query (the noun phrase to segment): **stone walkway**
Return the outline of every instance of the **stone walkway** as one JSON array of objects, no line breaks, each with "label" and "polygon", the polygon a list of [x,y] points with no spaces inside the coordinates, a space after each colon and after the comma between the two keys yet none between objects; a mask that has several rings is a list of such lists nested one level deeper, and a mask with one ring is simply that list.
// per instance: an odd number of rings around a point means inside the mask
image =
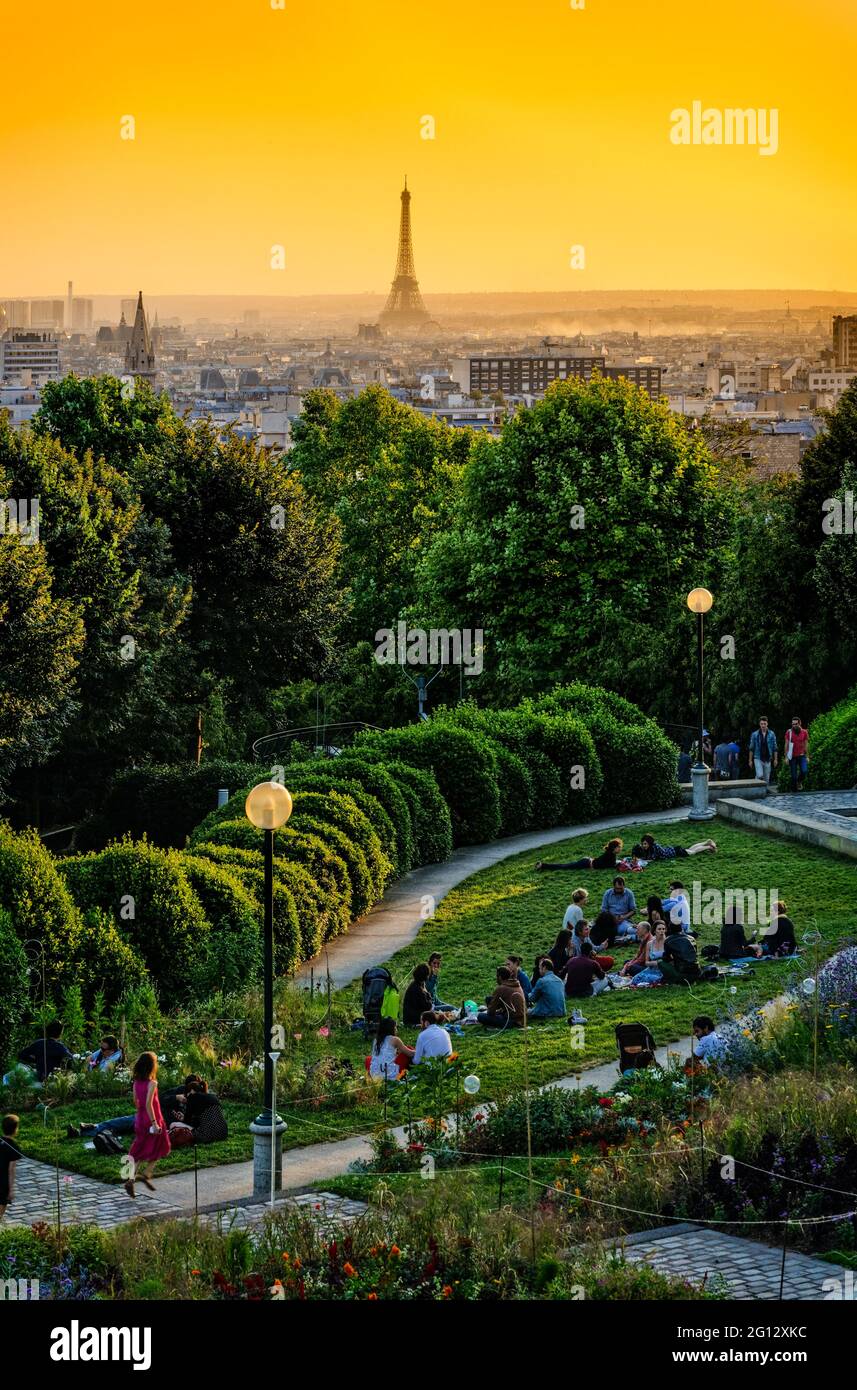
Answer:
[{"label": "stone walkway", "polygon": [[751,800],[736,796],[721,797],[716,803],[717,815],[750,828],[776,834],[811,846],[823,848],[852,859],[857,858],[857,815],[836,815],[838,808],[857,812],[857,789],[813,793],[773,794],[761,800]]},{"label": "stone walkway", "polygon": [[837,1280],[843,1292],[840,1297],[854,1299],[853,1277],[847,1269],[799,1252],[787,1251],[784,1272],[782,1250],[745,1238],[690,1224],[683,1224],[625,1237],[624,1242],[609,1243],[614,1249],[623,1250],[627,1260],[646,1263],[658,1271],[709,1285],[719,1276],[725,1281],[729,1298],[739,1301],[753,1300],[770,1301],[779,1299],[782,1274],[782,1298],[819,1301],[830,1297]]},{"label": "stone walkway", "polygon": [[[60,1170],[60,1213],[62,1224],[89,1223],[108,1229],[132,1220],[138,1215],[155,1216],[181,1215],[183,1209],[161,1196],[149,1193],[140,1183],[137,1199],[130,1198],[120,1185],[107,1184],[80,1174]],[[57,1185],[56,1170],[53,1166],[25,1158],[17,1166],[14,1198],[5,1215],[2,1225],[31,1225],[40,1221],[52,1225],[57,1223]]]}]

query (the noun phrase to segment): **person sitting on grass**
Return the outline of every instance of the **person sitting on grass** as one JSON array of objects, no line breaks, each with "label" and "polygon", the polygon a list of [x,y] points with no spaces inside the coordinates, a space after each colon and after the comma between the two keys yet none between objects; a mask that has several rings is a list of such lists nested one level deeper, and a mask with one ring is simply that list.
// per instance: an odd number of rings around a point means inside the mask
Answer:
[{"label": "person sitting on grass", "polygon": [[686,848],[681,846],[668,846],[658,843],[651,834],[647,833],[641,837],[640,846],[647,861],[658,861],[691,856],[705,852],[716,852],[716,843],[711,839],[696,843]]},{"label": "person sitting on grass", "polygon": [[54,1020],[47,1025],[44,1037],[40,1037],[19,1052],[17,1060],[21,1063],[33,1067],[38,1081],[42,1082],[57,1069],[67,1067],[73,1059],[73,1055],[61,1040],[63,1025],[60,1020]]},{"label": "person sitting on grass", "polygon": [[623,877],[619,875],[614,878],[612,887],[604,892],[601,905],[601,915],[607,914],[611,916],[615,925],[613,936],[608,944],[614,945],[617,937],[629,936],[632,930],[631,920],[637,913],[637,904],[633,893],[627,886]]},{"label": "person sitting on grass", "polygon": [[14,1196],[16,1169],[17,1162],[23,1155],[16,1141],[20,1124],[19,1117],[14,1114],[8,1114],[3,1117],[0,1127],[0,1221],[3,1217]]},{"label": "person sitting on grass", "polygon": [[576,888],[571,896],[571,901],[565,912],[562,927],[573,929],[584,917],[584,908],[589,896],[588,890],[584,888]]},{"label": "person sitting on grass", "polygon": [[644,922],[648,927],[650,931],[653,930],[657,922],[664,920],[663,903],[661,897],[653,894],[647,898]]},{"label": "person sitting on grass", "polygon": [[565,994],[567,998],[575,998],[592,997],[611,987],[606,974],[595,955],[591,942],[584,941],[580,954],[569,961],[566,967],[564,976],[565,984]]},{"label": "person sitting on grass", "polygon": [[457,1013],[456,1006],[441,1002],[438,997],[439,983],[439,973],[442,962],[441,952],[433,952],[428,959],[429,975],[426,985],[432,1001],[432,1008],[436,1011],[446,1013]]},{"label": "person sitting on grass", "polygon": [[622,966],[619,973],[625,976],[634,976],[640,973],[646,966],[646,949],[649,942],[652,938],[652,934],[646,921],[638,924],[636,928],[637,951],[635,955],[627,960]]},{"label": "person sitting on grass", "polygon": [[419,1065],[422,1061],[450,1056],[454,1052],[448,1031],[442,1025],[442,1016],[434,1011],[426,1011],[421,1017],[421,1030],[418,1036],[413,1056],[413,1066]]},{"label": "person sitting on grass", "polygon": [[540,974],[529,996],[529,1019],[552,1018],[564,1018],[566,1013],[564,984],[554,971],[552,962],[549,957],[543,957],[540,963]]},{"label": "person sitting on grass", "polygon": [[695,1041],[693,1047],[693,1057],[704,1064],[718,1063],[725,1057],[726,1049],[723,1040],[716,1034],[714,1020],[710,1016],[705,1015],[694,1018],[692,1028]]},{"label": "person sitting on grass", "polygon": [[[693,939],[676,924],[670,924],[663,946],[663,956],[659,963],[661,977],[665,983],[688,986],[698,980],[700,971],[697,959],[697,952]],[[650,945],[649,952],[650,956],[653,949]]]},{"label": "person sitting on grass", "polygon": [[123,1063],[124,1059],[124,1054],[116,1037],[112,1035],[104,1035],[100,1040],[99,1048],[91,1053],[87,1059],[87,1069],[91,1071],[96,1069],[103,1072],[112,1071],[114,1067]]},{"label": "person sitting on grass", "polygon": [[573,948],[572,944],[574,933],[567,929],[561,929],[552,948],[546,953],[552,961],[556,972],[559,974],[572,953]]},{"label": "person sitting on grass", "polygon": [[396,1019],[385,1015],[380,1020],[372,1051],[367,1061],[367,1068],[370,1078],[380,1081],[397,1082],[410,1065],[415,1051],[397,1035]]},{"label": "person sitting on grass", "polygon": [[720,936],[720,954],[723,958],[733,960],[739,959],[758,958],[762,955],[762,946],[746,938],[742,920],[742,912],[739,905],[727,908]]},{"label": "person sitting on grass", "polygon": [[692,934],[690,905],[684,885],[681,881],[675,880],[670,884],[668,897],[663,900],[662,906],[664,918],[667,922],[679,927],[683,932]]},{"label": "person sitting on grass", "polygon": [[199,1078],[187,1088],[186,1106],[183,1119],[169,1124],[170,1141],[176,1146],[199,1145],[219,1142],[228,1138],[228,1127],[219,1097],[208,1089],[208,1083]]},{"label": "person sitting on grass", "polygon": [[522,958],[517,955],[510,955],[506,957],[505,965],[510,971],[513,979],[519,983],[526,997],[528,997],[532,988],[532,984],[530,978],[524,970]]},{"label": "person sitting on grass", "polygon": [[794,923],[786,914],[786,903],[779,899],[776,904],[776,911],[769,924],[761,929],[759,934],[763,957],[781,957],[794,955],[797,947]]},{"label": "person sitting on grass", "polygon": [[616,869],[617,855],[622,850],[623,842],[620,838],[613,837],[605,844],[600,854],[594,857],[586,857],[569,862],[538,861],[535,866],[536,870]]},{"label": "person sitting on grass", "polygon": [[497,968],[496,977],[497,985],[493,994],[486,999],[486,1007],[477,1014],[478,1022],[489,1028],[519,1027],[524,1025],[526,1013],[526,1002],[520,985],[513,978],[509,969],[505,965]]},{"label": "person sitting on grass", "polygon": [[600,912],[588,930],[587,936],[589,942],[596,952],[595,958],[605,971],[612,969],[614,962],[614,956],[603,954],[599,948],[605,946],[612,947],[616,939],[616,926],[615,919],[610,912]]},{"label": "person sitting on grass", "polygon": [[420,963],[413,969],[412,980],[405,992],[402,1004],[403,1022],[407,1027],[419,1027],[422,1013],[433,1008],[433,1002],[429,987],[431,972],[428,964]]}]

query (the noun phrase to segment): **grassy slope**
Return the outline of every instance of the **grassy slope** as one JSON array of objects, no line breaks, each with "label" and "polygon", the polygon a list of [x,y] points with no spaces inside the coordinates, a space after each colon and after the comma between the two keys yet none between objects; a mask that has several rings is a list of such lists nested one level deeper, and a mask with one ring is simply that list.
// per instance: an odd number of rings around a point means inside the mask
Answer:
[{"label": "grassy slope", "polygon": [[[473,876],[445,897],[414,943],[387,962],[403,990],[413,966],[434,950],[443,951],[442,996],[455,1004],[468,997],[480,1000],[492,988],[494,969],[510,950],[523,956],[528,967],[535,953],[552,945],[573,887],[586,885],[593,913],[612,877],[611,872],[535,873],[539,851],[528,851]],[[853,864],[830,853],[719,823],[712,825],[719,852],[653,866],[634,876],[632,886],[640,905],[649,893],[666,893],[670,877],[680,876],[688,887],[696,880],[704,888],[775,889],[786,902],[799,936],[812,925],[823,935],[822,951],[828,953],[857,926]],[[759,965],[752,980],[679,988],[616,992],[582,1004],[588,1020],[583,1051],[571,1051],[571,1032],[561,1020],[536,1023],[528,1031],[530,1081],[536,1085],[616,1057],[614,1029],[618,1021],[644,1019],[660,1045],[688,1035],[694,1014],[763,1001],[780,991],[796,969],[794,963]],[[454,1043],[482,1084],[480,1101],[524,1080],[524,1037],[520,1031],[494,1034],[473,1027]],[[380,1119],[380,1108],[318,1110],[303,1104],[286,1110],[288,1148],[366,1131]],[[255,1107],[234,1105],[230,1109],[232,1136],[227,1144],[199,1152],[203,1165],[251,1158],[253,1145],[246,1129]],[[117,1160],[100,1158],[76,1141],[61,1141],[62,1166],[117,1182]],[[22,1145],[32,1157],[54,1162],[55,1146],[37,1114],[22,1115]],[[115,1101],[71,1104],[57,1112],[62,1123],[104,1118],[117,1111]],[[550,847],[551,858],[574,859],[599,847],[600,837],[588,835]],[[367,1048],[361,1036],[343,1032],[330,1037],[332,1052],[360,1061]],[[663,828],[662,839],[689,845],[695,837],[691,826],[678,823]],[[192,1151],[179,1151],[160,1166],[163,1173],[192,1167]],[[359,986],[341,992],[355,1015],[361,1012]],[[619,832],[631,844],[645,826],[642,822]],[[701,943],[719,939],[716,926],[701,928]],[[619,961],[629,952],[617,950]]]}]

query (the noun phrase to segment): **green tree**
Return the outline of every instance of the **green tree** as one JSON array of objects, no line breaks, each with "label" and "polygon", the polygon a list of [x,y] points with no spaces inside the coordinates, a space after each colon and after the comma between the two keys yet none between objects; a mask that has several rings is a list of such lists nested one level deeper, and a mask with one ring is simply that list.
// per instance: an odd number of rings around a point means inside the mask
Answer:
[{"label": "green tree", "polygon": [[26,543],[16,534],[0,534],[0,800],[15,768],[31,768],[51,753],[73,713],[72,681],[84,640],[83,620],[75,604],[55,597],[43,545]]},{"label": "green tree", "polygon": [[707,581],[715,587],[729,533],[732,504],[700,434],[625,381],[557,382],[534,408],[518,412],[497,440],[480,438],[467,465],[455,519],[435,540],[420,566],[420,612],[432,623],[484,629],[487,669],[480,690],[502,704],[577,676],[614,688],[669,720],[682,720],[693,696],[689,656],[692,631],[684,601],[688,588]]}]

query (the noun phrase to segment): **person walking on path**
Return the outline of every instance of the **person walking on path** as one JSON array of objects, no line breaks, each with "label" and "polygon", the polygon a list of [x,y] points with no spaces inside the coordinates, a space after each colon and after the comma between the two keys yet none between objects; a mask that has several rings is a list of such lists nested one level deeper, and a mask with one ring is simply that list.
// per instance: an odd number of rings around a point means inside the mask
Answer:
[{"label": "person walking on path", "polygon": [[124,1184],[125,1191],[131,1198],[136,1197],[135,1178],[138,1174],[147,1188],[154,1192],[154,1185],[151,1180],[155,1164],[170,1153],[171,1147],[169,1136],[164,1121],[158,1096],[157,1073],[158,1064],[157,1057],[154,1052],[144,1052],[138,1058],[133,1069],[133,1090],[136,1109],[135,1120],[135,1136],[129,1151],[130,1156],[134,1161],[134,1177],[129,1178]]},{"label": "person walking on path", "polygon": [[759,722],[759,726],[751,733],[749,751],[749,767],[755,774],[756,779],[764,782],[766,786],[770,783],[772,772],[776,770],[778,759],[778,752],[776,735],[769,727],[768,716],[761,716]]},{"label": "person walking on path", "polygon": [[794,793],[803,790],[803,780],[806,776],[808,771],[808,730],[803,727],[800,717],[796,716],[792,719],[790,728],[786,732],[784,743],[785,756],[788,761],[791,781],[791,791]]}]

